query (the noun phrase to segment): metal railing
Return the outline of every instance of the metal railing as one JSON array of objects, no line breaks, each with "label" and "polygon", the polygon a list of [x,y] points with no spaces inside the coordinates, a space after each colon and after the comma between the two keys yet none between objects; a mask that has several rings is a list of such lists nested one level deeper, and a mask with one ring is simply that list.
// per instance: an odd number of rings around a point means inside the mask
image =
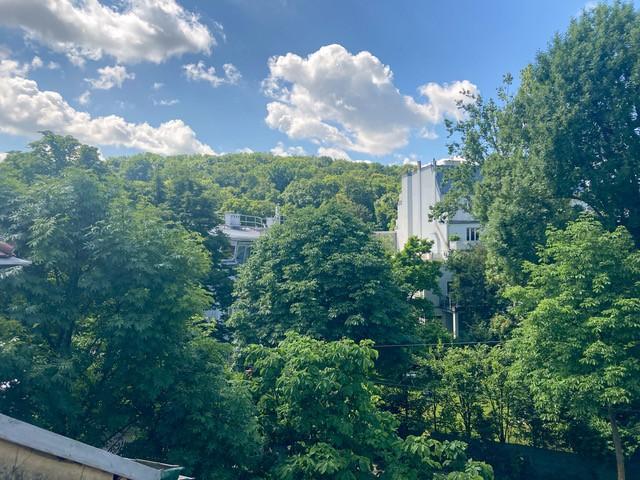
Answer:
[{"label": "metal railing", "polygon": [[274,217],[269,217],[265,218],[257,216],[226,212],[223,214],[224,220],[224,225],[234,228],[242,228],[265,229],[270,227],[271,225],[276,224],[283,223],[284,219],[281,215],[277,215]]}]

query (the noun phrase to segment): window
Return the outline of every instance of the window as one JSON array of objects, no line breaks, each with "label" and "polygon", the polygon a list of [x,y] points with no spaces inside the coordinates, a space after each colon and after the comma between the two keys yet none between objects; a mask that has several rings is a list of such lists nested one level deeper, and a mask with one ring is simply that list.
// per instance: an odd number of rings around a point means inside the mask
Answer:
[{"label": "window", "polygon": [[245,263],[249,256],[251,251],[251,246],[249,245],[244,244],[240,244],[237,246],[236,253],[236,260],[238,264],[242,264]]},{"label": "window", "polygon": [[468,227],[466,230],[466,240],[468,241],[475,242],[480,240],[480,229],[477,227]]}]

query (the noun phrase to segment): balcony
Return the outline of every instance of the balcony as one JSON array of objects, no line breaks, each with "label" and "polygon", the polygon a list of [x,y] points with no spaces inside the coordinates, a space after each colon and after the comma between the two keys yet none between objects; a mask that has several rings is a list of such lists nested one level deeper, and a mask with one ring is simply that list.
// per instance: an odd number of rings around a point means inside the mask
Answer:
[{"label": "balcony", "polygon": [[453,251],[458,250],[468,250],[472,248],[480,243],[477,241],[453,240],[450,240],[449,243],[449,250]]}]

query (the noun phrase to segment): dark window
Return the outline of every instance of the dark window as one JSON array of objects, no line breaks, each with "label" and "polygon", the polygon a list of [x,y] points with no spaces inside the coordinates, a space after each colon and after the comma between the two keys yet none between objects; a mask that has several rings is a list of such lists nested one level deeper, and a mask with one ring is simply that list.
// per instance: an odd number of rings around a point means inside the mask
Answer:
[{"label": "dark window", "polygon": [[480,240],[480,233],[479,228],[475,227],[468,227],[466,230],[466,240],[469,241],[475,242]]}]

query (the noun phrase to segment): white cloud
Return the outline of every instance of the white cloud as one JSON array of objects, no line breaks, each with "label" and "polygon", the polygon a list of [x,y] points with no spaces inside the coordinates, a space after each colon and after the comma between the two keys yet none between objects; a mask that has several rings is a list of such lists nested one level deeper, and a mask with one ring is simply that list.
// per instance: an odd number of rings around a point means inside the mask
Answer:
[{"label": "white cloud", "polygon": [[292,53],[271,58],[269,62],[270,76],[263,81],[263,92],[274,100],[268,104],[266,122],[269,127],[280,130],[293,139],[306,139],[323,146],[377,155],[387,154],[407,144],[410,135],[415,130],[428,137],[433,135],[432,127],[443,122],[445,117],[459,118],[460,114],[455,101],[465,99],[461,90],[477,93],[477,86],[466,80],[442,85],[431,83],[419,87],[419,93],[427,98],[425,103],[418,103],[410,96],[401,94],[394,85],[392,71],[371,53],[364,51],[354,55],[341,46],[336,44],[323,47],[305,58]]},{"label": "white cloud", "polygon": [[179,99],[161,99],[159,100],[153,99],[153,105],[156,106],[171,106],[175,105],[179,103]]},{"label": "white cloud", "polygon": [[0,163],[4,161],[8,154],[5,152],[0,152]]},{"label": "white cloud", "polygon": [[57,62],[51,61],[49,61],[47,65],[47,68],[50,70],[55,70],[60,68],[60,66]]},{"label": "white cloud", "polygon": [[55,51],[65,53],[74,64],[82,65],[86,59],[97,60],[106,55],[113,56],[121,63],[133,63],[144,61],[159,63],[171,57],[190,52],[202,52],[209,53],[216,42],[208,27],[201,23],[197,15],[186,10],[174,0],[121,0],[112,6],[103,4],[96,0],[1,0],[0,5],[0,24],[12,27],[18,27],[25,31],[28,38],[46,45]]},{"label": "white cloud", "polygon": [[335,148],[320,147],[317,152],[317,156],[324,156],[332,158],[337,159],[351,160],[350,156],[343,150]]},{"label": "white cloud", "polygon": [[217,76],[214,66],[206,68],[204,62],[200,61],[196,64],[189,64],[182,66],[188,79],[194,81],[205,81],[211,84],[215,88],[224,84],[236,85],[241,78],[241,74],[233,64],[224,64],[223,66],[224,76]]},{"label": "white cloud", "polygon": [[297,146],[285,147],[282,142],[278,142],[276,146],[271,149],[270,151],[273,155],[278,156],[286,157],[291,156],[303,156],[308,155],[302,146]]},{"label": "white cloud", "polygon": [[119,116],[113,115],[93,117],[88,113],[75,110],[57,92],[40,90],[36,82],[24,76],[23,67],[13,61],[13,69],[3,65],[10,60],[1,60],[0,65],[0,132],[15,135],[34,137],[39,130],[50,130],[62,134],[73,135],[81,141],[95,145],[106,145],[123,147],[163,154],[193,153],[214,154],[209,146],[198,141],[193,130],[181,120],[170,120],[154,128],[147,123],[131,123]]},{"label": "white cloud", "polygon": [[90,78],[84,80],[92,85],[90,86],[94,89],[108,90],[114,87],[120,88],[125,80],[130,79],[135,79],[135,74],[127,72],[126,67],[119,65],[112,66],[108,66],[97,69],[99,77],[94,79]]},{"label": "white cloud", "polygon": [[159,90],[165,85],[161,82],[154,82],[152,86],[153,90]]},{"label": "white cloud", "polygon": [[0,57],[0,77],[5,76],[17,75],[22,76],[27,75],[30,69],[30,64],[22,64],[14,60],[8,58],[4,58]]},{"label": "white cloud", "polygon": [[599,2],[594,0],[595,1],[587,1],[585,5],[577,12],[576,16],[578,17],[584,14],[588,14],[592,11],[598,6]]},{"label": "white cloud", "polygon": [[92,94],[88,90],[84,92],[77,98],[78,103],[82,105],[85,105],[89,103],[90,101],[90,95]]},{"label": "white cloud", "polygon": [[243,147],[245,148],[236,149],[236,152],[239,153],[245,153],[249,154],[254,153],[254,150],[248,147]]},{"label": "white cloud", "polygon": [[[5,51],[0,45],[0,76],[8,76],[15,75],[26,76],[29,72],[43,67],[44,63],[39,56],[34,56],[30,63],[21,63],[8,57],[9,56],[8,51]],[[50,61],[46,68],[53,69],[57,67],[52,67],[52,64],[57,66],[58,65]]]},{"label": "white cloud", "polygon": [[34,69],[40,68],[44,66],[43,62],[39,56],[34,56],[31,62],[31,68]]},{"label": "white cloud", "polygon": [[405,165],[417,165],[418,163],[418,156],[414,153],[412,153],[402,159],[402,164]]}]

